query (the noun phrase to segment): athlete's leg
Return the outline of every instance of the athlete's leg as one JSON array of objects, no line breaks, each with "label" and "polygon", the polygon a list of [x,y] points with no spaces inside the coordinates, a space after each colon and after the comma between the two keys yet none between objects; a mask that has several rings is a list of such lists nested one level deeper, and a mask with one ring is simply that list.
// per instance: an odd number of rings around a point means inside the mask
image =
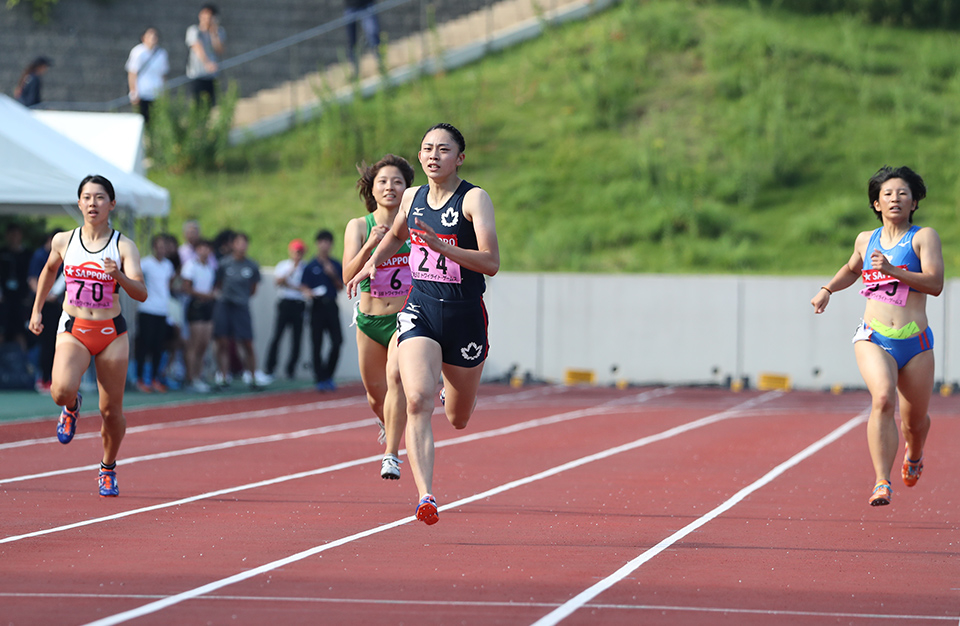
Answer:
[{"label": "athlete's leg", "polygon": [[932,349],[918,354],[905,365],[899,372],[898,388],[900,403],[901,429],[906,442],[908,458],[915,461],[920,460],[931,423],[928,412],[934,381],[934,358]]},{"label": "athlete's leg", "polygon": [[447,418],[455,428],[462,429],[466,427],[476,405],[477,395],[483,368],[483,364],[475,367],[467,368],[448,364],[444,364],[442,368],[444,382],[445,396],[444,407]]},{"label": "athlete's leg", "polygon": [[877,480],[890,480],[890,472],[894,462],[898,447],[898,436],[894,417],[897,379],[897,368],[895,360],[880,347],[869,341],[859,341],[854,344],[855,353],[859,369],[871,395],[871,410],[867,428],[868,444]]},{"label": "athlete's leg", "polygon": [[434,443],[431,421],[435,403],[435,392],[437,381],[441,373],[442,359],[440,345],[433,340],[425,337],[411,337],[398,345],[397,356],[403,389],[406,397],[407,416],[406,437],[407,449],[412,473],[421,497],[432,492],[433,467],[434,463]]},{"label": "athlete's leg", "polygon": [[361,378],[367,395],[368,402],[372,410],[381,421],[385,421],[384,412],[384,400],[387,394],[387,387],[386,372],[388,351],[379,343],[368,336],[358,328],[357,336],[358,359]]},{"label": "athlete's leg", "polygon": [[71,409],[75,406],[82,377],[90,365],[91,355],[85,346],[78,340],[68,333],[60,333],[57,338],[52,372],[51,387],[51,397],[56,404]]},{"label": "athlete's leg", "polygon": [[103,421],[101,431],[103,446],[103,455],[102,462],[106,465],[112,465],[115,461],[126,430],[126,422],[123,413],[123,400],[128,362],[129,349],[128,334],[123,334],[118,337],[96,356],[96,368],[99,391],[99,407]]},{"label": "athlete's leg", "polygon": [[386,394],[384,400],[383,410],[386,436],[385,454],[397,455],[399,450],[400,442],[407,424],[407,412],[406,401],[399,368],[397,337],[395,332],[391,338],[387,354],[386,371]]}]

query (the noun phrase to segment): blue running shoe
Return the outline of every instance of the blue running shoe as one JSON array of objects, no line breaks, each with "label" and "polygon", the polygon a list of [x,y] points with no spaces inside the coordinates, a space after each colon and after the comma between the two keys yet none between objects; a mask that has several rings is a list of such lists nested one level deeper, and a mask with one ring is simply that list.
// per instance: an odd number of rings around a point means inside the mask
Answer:
[{"label": "blue running shoe", "polygon": [[101,468],[99,474],[99,492],[101,497],[115,497],[119,495],[119,493],[115,470],[107,470]]},{"label": "blue running shoe", "polygon": [[428,525],[432,525],[438,522],[439,518],[438,511],[435,498],[430,494],[425,494],[420,500],[416,512],[416,518]]},{"label": "blue running shoe", "polygon": [[78,391],[76,409],[71,411],[63,407],[57,428],[57,436],[59,441],[63,444],[67,444],[71,442],[74,436],[76,428],[76,424],[82,402],[82,396]]},{"label": "blue running shoe", "polygon": [[442,406],[445,406],[445,388],[441,388],[441,389],[439,393],[439,398]]}]

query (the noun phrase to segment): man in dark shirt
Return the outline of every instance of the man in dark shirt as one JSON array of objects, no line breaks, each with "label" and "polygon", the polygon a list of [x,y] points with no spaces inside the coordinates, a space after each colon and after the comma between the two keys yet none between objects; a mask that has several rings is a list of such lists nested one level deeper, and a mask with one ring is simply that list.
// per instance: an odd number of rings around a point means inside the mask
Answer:
[{"label": "man in dark shirt", "polygon": [[[337,293],[343,288],[341,263],[329,257],[334,235],[328,230],[321,230],[315,235],[317,254],[303,269],[302,286],[311,303],[310,325],[311,331],[313,367],[317,391],[332,391],[336,389],[333,379],[339,357],[342,341],[342,337],[337,300]],[[331,344],[326,359],[322,357],[324,334],[328,334]]]}]

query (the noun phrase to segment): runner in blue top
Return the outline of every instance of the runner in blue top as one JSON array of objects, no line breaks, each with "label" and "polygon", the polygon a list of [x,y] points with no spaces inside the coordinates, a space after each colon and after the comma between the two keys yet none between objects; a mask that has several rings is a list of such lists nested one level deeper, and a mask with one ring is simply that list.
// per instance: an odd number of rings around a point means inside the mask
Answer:
[{"label": "runner in blue top", "polygon": [[396,220],[362,270],[349,281],[348,295],[355,293],[362,279],[375,278],[378,266],[393,255],[408,238],[411,242],[410,265],[414,284],[404,309],[398,314],[398,360],[407,409],[406,443],[412,472],[420,494],[416,517],[429,525],[438,522],[437,504],[433,494],[434,441],[431,423],[437,380],[443,378],[446,417],[456,429],[465,428],[473,412],[487,349],[487,318],[483,301],[484,275],[494,276],[499,269],[499,253],[492,200],[484,190],[460,179],[457,171],[465,158],[465,142],[461,133],[452,125],[443,123],[430,128],[422,139],[418,157],[429,184],[405,191]]},{"label": "runner in blue top", "polygon": [[824,311],[832,293],[850,287],[861,277],[865,285],[859,293],[867,298],[863,319],[853,338],[858,366],[872,397],[872,407],[867,429],[868,441],[877,481],[869,501],[874,506],[889,504],[892,496],[890,477],[899,445],[894,413],[899,395],[901,428],[906,444],[901,476],[906,486],[911,487],[917,483],[923,468],[923,452],[930,425],[928,410],[934,379],[933,334],[929,327],[925,308],[927,295],[938,296],[943,289],[944,267],[939,236],[933,228],[912,226],[912,215],[927,192],[922,178],[908,167],[883,167],[871,178],[868,185],[868,195],[874,212],[883,225],[879,229],[859,233],[851,258],[811,300],[816,314]]},{"label": "runner in blue top", "polygon": [[[396,359],[396,340],[397,314],[404,305],[411,286],[411,274],[408,261],[409,245],[404,243],[395,254],[379,266],[375,281],[366,280],[359,284],[360,297],[354,313],[360,371],[369,403],[377,418],[381,430],[380,441],[386,445],[381,466],[381,478],[386,479],[400,479],[399,445],[406,423],[405,402]],[[404,158],[389,154],[373,165],[358,168],[361,174],[357,187],[368,211],[367,216],[350,220],[344,234],[343,280],[348,283],[370,258],[396,218],[404,192],[412,184],[415,172]]]}]

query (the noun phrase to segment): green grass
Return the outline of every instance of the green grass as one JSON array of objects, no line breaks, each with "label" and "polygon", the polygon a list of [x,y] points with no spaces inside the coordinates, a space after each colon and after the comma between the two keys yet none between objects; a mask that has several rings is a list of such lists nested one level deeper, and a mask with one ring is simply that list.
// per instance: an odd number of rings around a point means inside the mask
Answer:
[{"label": "green grass", "polygon": [[430,77],[347,106],[332,107],[320,118],[283,135],[229,149],[223,172],[179,175],[152,172],[151,178],[172,191],[171,231],[178,232],[183,219],[197,218],[208,236],[227,226],[249,232],[252,256],[267,265],[284,258],[287,241],[328,227],[340,236],[347,221],[364,211],[355,193],[356,163],[393,151],[414,162],[422,131],[437,121],[450,121],[462,129],[469,145],[461,176],[488,189],[496,207],[503,270],[522,271],[832,274],[849,256],[856,233],[878,225],[866,199],[866,179],[881,166],[907,164],[923,174],[930,191],[915,220],[940,231],[949,276],[960,263],[960,179],[955,174],[960,145],[960,47],[956,33],[869,26],[845,17],[814,17],[705,2],[628,0],[591,20],[550,30],[544,37],[457,71]]}]

